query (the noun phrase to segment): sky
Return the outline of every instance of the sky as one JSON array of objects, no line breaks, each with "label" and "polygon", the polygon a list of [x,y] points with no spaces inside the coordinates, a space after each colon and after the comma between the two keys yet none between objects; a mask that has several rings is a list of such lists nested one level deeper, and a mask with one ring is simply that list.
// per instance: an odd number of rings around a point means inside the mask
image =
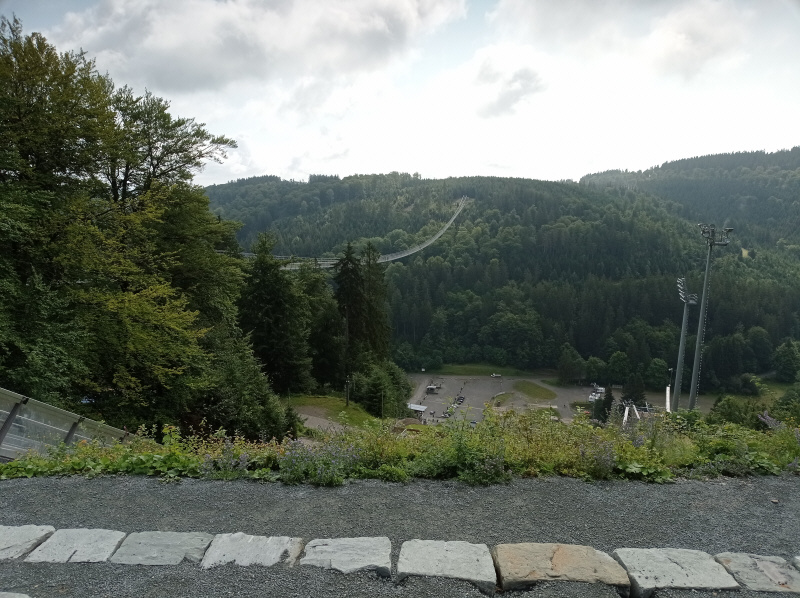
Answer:
[{"label": "sky", "polygon": [[172,115],[196,118],[212,133],[234,138],[238,144],[222,165],[209,164],[195,179],[201,186],[264,174],[305,181],[310,174],[340,175],[406,172],[429,178],[481,175],[563,180],[612,169],[643,170],[672,160],[715,153],[788,149],[800,144],[800,0],[0,0],[0,14],[21,19],[25,33],[39,31],[61,51],[83,49],[118,86],[127,85],[139,94],[147,90],[170,101]]}]

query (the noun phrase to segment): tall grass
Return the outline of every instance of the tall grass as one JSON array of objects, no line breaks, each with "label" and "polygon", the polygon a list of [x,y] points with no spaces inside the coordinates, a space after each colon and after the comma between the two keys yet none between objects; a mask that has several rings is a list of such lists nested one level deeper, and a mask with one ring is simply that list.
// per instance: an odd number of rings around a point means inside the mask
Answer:
[{"label": "tall grass", "polygon": [[372,419],[339,432],[324,433],[315,441],[295,440],[251,442],[219,432],[207,437],[182,437],[174,427],[166,426],[159,444],[144,430],[129,443],[104,447],[92,442],[58,447],[46,455],[31,454],[0,466],[0,479],[45,475],[102,474],[155,475],[167,479],[186,477],[222,479],[242,478],[322,485],[339,485],[348,479],[371,478],[402,482],[411,478],[456,479],[472,484],[489,484],[507,481],[514,476],[562,475],[590,479],[639,479],[661,483],[678,476],[701,478],[722,475],[774,474],[784,471],[797,471],[800,460],[800,429],[777,422],[765,432],[730,424],[708,424],[697,411],[651,417],[623,427],[616,417],[604,427],[581,417],[568,424],[553,420],[548,410],[500,413],[487,408],[483,421],[472,427],[464,418],[436,426],[424,426],[415,432],[398,430],[393,422]]}]

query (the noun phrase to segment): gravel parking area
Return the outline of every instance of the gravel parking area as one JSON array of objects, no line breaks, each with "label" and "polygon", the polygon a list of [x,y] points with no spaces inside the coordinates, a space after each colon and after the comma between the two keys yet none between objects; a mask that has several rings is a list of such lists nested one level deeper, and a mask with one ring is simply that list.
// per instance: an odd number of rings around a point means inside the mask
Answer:
[{"label": "gravel parking area", "polygon": [[[462,540],[475,543],[558,542],[589,545],[609,553],[619,547],[675,547],[702,550],[713,554],[725,551],[748,552],[792,558],[800,553],[800,476],[684,481],[662,486],[631,482],[588,483],[562,478],[516,480],[507,485],[476,489],[456,482],[416,481],[405,485],[362,480],[336,489],[244,482],[184,481],[170,484],[143,477],[47,478],[0,481],[0,525],[43,524],[59,528],[82,527],[107,528],[128,532],[153,530],[164,531],[243,532],[256,535],[287,535],[311,538],[389,536],[395,563],[402,542],[411,539]],[[122,566],[105,563],[64,565],[0,562],[0,590],[39,596],[263,596],[278,593],[282,596],[480,596],[479,592],[467,583],[441,579],[409,579],[398,585],[370,574],[344,575],[311,567],[225,567],[204,571],[191,564],[161,567]],[[520,596],[616,596],[610,587],[550,582],[527,592],[507,592]],[[659,592],[657,596],[703,598],[703,592]],[[752,595],[740,590],[736,595],[743,598]]]}]

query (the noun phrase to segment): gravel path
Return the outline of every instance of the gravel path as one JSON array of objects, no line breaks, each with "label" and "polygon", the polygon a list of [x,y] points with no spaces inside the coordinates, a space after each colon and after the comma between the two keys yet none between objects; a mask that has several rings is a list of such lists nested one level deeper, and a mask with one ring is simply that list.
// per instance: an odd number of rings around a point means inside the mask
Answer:
[{"label": "gravel path", "polygon": [[[392,541],[394,563],[404,540],[415,539],[463,540],[476,543],[551,542],[586,544],[609,553],[619,547],[675,547],[697,549],[713,554],[725,551],[748,552],[790,558],[800,554],[800,476],[783,476],[698,482],[684,481],[662,486],[631,482],[588,483],[564,478],[517,480],[507,485],[478,489],[454,482],[417,481],[403,485],[364,480],[338,488],[188,480],[169,484],[145,477],[47,478],[0,481],[0,525],[42,524],[58,528],[77,527],[109,528],[128,532],[153,530],[166,531],[243,532],[255,535],[290,535],[306,538],[388,536]],[[205,572],[188,563],[167,567],[133,567],[106,563],[57,565],[0,562],[0,591],[15,591],[37,596],[265,596],[481,596],[470,584],[442,579],[409,579],[398,585],[370,574],[347,576],[310,567],[246,568],[227,566]],[[616,596],[611,588],[581,584],[549,583],[527,592],[505,594],[524,596]],[[699,592],[659,592],[657,596],[703,598]],[[736,595],[743,598],[751,595],[743,591]]]}]

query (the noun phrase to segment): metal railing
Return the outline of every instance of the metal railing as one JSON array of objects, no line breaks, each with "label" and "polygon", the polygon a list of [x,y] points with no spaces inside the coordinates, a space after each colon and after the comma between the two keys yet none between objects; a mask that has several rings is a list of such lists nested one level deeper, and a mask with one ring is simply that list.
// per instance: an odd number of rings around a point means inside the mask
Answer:
[{"label": "metal railing", "polygon": [[124,431],[2,388],[0,388],[0,459],[10,460],[30,451],[45,453],[48,447],[55,447],[62,443],[69,444],[83,440],[90,441],[96,440],[105,445],[124,440],[128,433]]}]

